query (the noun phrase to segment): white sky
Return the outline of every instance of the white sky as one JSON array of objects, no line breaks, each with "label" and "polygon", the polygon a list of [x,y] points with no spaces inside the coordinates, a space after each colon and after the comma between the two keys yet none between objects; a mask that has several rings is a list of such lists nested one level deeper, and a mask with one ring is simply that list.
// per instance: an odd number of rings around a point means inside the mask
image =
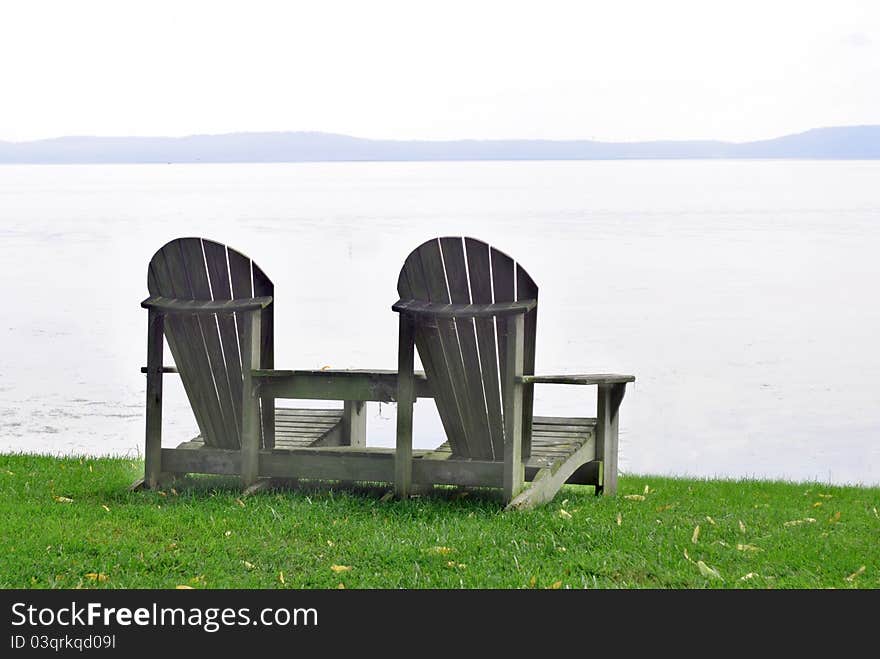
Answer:
[{"label": "white sky", "polygon": [[1,0],[0,5],[0,139],[15,141],[65,135],[174,135],[273,130],[315,130],[378,138],[586,138],[612,140],[720,138],[738,141],[770,137],[820,126],[880,123],[880,0],[760,0],[651,0],[456,2],[311,0],[307,2],[112,0]]}]

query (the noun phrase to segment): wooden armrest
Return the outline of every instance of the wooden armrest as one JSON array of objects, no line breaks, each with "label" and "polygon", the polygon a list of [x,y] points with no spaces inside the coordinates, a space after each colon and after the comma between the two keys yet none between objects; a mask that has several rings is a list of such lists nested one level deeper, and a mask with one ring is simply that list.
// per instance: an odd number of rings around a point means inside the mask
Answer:
[{"label": "wooden armrest", "polygon": [[241,298],[229,300],[192,300],[169,298],[158,296],[151,296],[140,303],[143,308],[155,310],[167,314],[207,314],[243,312],[259,310],[268,306],[272,301],[272,297],[268,296],[249,298]]},{"label": "wooden armrest", "polygon": [[[175,374],[179,372],[176,367],[164,366],[157,370],[163,373]],[[148,367],[144,366],[145,367],[141,367],[140,371],[143,375],[149,372]]]},{"label": "wooden armrest", "polygon": [[584,385],[596,385],[621,384],[634,382],[636,378],[632,375],[608,374],[573,374],[569,375],[525,375],[516,380],[524,384],[561,384]]},{"label": "wooden armrest", "polygon": [[[266,397],[312,399],[393,402],[397,400],[398,371],[393,370],[300,370],[255,369],[251,371],[253,379],[258,383],[262,395]],[[433,398],[432,388],[423,372],[416,372],[415,377],[416,397]]]},{"label": "wooden armrest", "polygon": [[[336,376],[336,377],[356,379],[373,376],[379,379],[397,378],[397,370],[381,369],[334,369],[300,370],[262,369],[254,369],[251,374],[256,377],[269,379],[273,378],[308,377]],[[423,371],[415,371],[414,376],[416,380],[426,381],[427,377]]]},{"label": "wooden armrest", "polygon": [[525,300],[513,302],[505,302],[485,304],[477,304],[465,303],[453,304],[435,303],[412,299],[406,300],[401,299],[392,306],[392,311],[436,318],[480,318],[523,314],[534,308],[537,304],[537,300]]}]

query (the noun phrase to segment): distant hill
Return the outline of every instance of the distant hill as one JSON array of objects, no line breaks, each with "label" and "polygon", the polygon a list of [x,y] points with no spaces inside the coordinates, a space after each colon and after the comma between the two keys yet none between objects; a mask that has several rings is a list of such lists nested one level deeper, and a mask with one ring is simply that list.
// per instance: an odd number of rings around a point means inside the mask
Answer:
[{"label": "distant hill", "polygon": [[675,159],[772,158],[797,159],[880,159],[880,125],[821,128],[768,140],[743,143],[712,141],[605,142],[586,140],[557,141],[551,140],[484,140],[416,141],[375,140],[318,132],[264,132],[178,137],[66,137],[26,142],[0,142],[0,163],[179,163],[361,161],[520,160]]}]

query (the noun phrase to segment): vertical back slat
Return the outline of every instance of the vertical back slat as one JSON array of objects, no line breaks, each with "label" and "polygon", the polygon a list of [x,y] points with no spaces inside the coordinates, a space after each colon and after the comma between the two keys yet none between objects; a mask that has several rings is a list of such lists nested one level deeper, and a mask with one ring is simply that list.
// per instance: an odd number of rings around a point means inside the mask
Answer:
[{"label": "vertical back slat", "polygon": [[[510,257],[494,248],[490,248],[493,288],[495,302],[508,302],[515,301],[514,278],[514,262]],[[499,366],[501,381],[505,382],[506,369],[504,357],[507,353],[507,343],[506,334],[502,325],[502,321],[496,319],[498,342]],[[502,386],[501,391],[503,409],[508,409],[506,402],[507,389]]]},{"label": "vertical back slat", "polygon": [[[221,409],[213,379],[210,363],[198,319],[194,317],[180,316],[177,322],[172,323],[167,329],[172,333],[179,332],[176,343],[180,351],[188,355],[191,366],[190,377],[198,400],[203,407],[202,416],[207,432],[204,438],[206,444],[215,447],[226,447]],[[164,294],[178,299],[196,299],[188,278],[180,238],[165,246],[161,251],[168,277],[165,283],[169,287]],[[179,355],[174,355],[175,361]]]},{"label": "vertical back slat", "polygon": [[[523,371],[525,375],[534,375],[535,365],[537,306],[524,315],[524,367]],[[531,437],[534,397],[534,384],[523,385],[522,404],[523,419],[522,426],[522,444],[523,458],[531,456]],[[516,288],[517,300],[538,300],[538,287],[521,265],[517,262],[516,269],[517,286]]]},{"label": "vertical back slat", "polygon": [[[438,331],[436,326],[428,326],[418,322],[414,336],[414,341],[427,376],[435,388],[435,401],[453,455],[467,455],[463,429],[456,408],[454,394],[451,387],[449,373],[446,367]],[[398,280],[398,292],[402,298],[428,300],[429,296],[419,254],[416,249],[407,257]]]},{"label": "vertical back slat", "polygon": [[[248,257],[231,248],[227,248],[231,289],[233,298],[242,298],[253,297],[251,261]],[[243,357],[244,343],[244,331],[243,318],[241,314],[235,314],[239,345],[239,352]]]},{"label": "vertical back slat", "polygon": [[[227,314],[218,314],[217,318],[220,340],[225,361],[235,422],[236,447],[240,446],[241,433],[242,405],[241,395],[242,383],[241,360],[239,349],[239,341],[234,318]],[[207,268],[214,300],[225,300],[232,299],[232,294],[226,249],[224,245],[208,240],[203,240]]]},{"label": "vertical back slat", "polygon": [[[220,432],[219,443],[226,448],[234,448],[239,446],[238,420],[235,413],[226,366],[220,339],[216,315],[202,315],[195,317],[201,332],[220,408],[221,417],[218,426]],[[197,238],[180,239],[181,252],[194,299],[207,300],[212,299],[206,264],[201,240]]]},{"label": "vertical back slat", "polygon": [[[247,298],[254,297],[252,281],[252,263],[250,258],[231,248],[227,248],[230,279],[232,294],[234,298]],[[245,342],[244,326],[245,318],[243,314],[235,313],[239,342],[240,353],[242,357],[242,364],[244,364],[244,350],[249,349]],[[262,431],[260,427],[260,443],[262,446]]]},{"label": "vertical back slat", "polygon": [[[493,449],[493,459],[502,460],[504,446],[503,435],[503,427],[496,340],[494,319],[490,318],[475,319],[477,340],[479,351],[482,378],[487,410],[489,433]],[[471,288],[472,303],[493,303],[488,244],[469,238],[464,238]]]},{"label": "vertical back slat", "polygon": [[[453,324],[458,339],[466,387],[467,418],[470,425],[468,434],[471,439],[471,447],[475,457],[492,459],[494,455],[493,444],[490,431],[480,358],[476,340],[474,319],[456,319]],[[440,245],[450,296],[451,303],[471,303],[471,296],[467,268],[462,238],[440,238]]]}]

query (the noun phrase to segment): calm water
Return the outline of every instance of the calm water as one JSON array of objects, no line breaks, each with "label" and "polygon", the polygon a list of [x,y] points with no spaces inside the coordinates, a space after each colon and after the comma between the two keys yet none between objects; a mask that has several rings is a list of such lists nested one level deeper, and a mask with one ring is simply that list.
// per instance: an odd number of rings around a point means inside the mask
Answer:
[{"label": "calm water", "polygon": [[[146,313],[138,304],[146,295],[146,265],[153,252],[173,236],[198,235],[225,242],[254,257],[276,284],[276,365],[280,368],[394,368],[396,357],[395,277],[408,251],[430,236],[467,234],[488,241],[521,261],[542,288],[536,365],[539,373],[616,371],[636,374],[621,411],[621,469],[626,472],[822,480],[837,483],[880,483],[880,303],[880,162],[647,161],[641,162],[385,163],[230,165],[0,166],[0,266],[3,300],[0,325],[0,451],[137,455],[142,452]],[[545,385],[537,390],[538,413],[594,415],[595,389]],[[166,378],[165,445],[173,446],[197,433],[179,381]],[[430,400],[416,405],[416,445],[428,448],[442,442],[442,429]],[[370,406],[368,442],[393,445],[394,405]]]}]

